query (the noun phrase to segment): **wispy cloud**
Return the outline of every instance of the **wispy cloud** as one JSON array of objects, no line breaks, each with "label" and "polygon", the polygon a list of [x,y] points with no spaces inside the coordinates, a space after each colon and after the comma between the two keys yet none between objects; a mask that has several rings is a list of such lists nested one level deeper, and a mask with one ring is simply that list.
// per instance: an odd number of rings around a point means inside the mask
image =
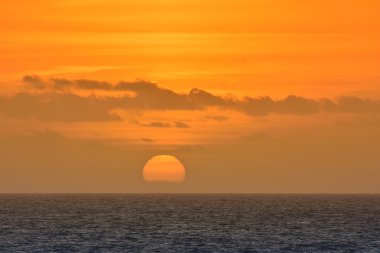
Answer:
[{"label": "wispy cloud", "polygon": [[186,128],[190,128],[190,127],[187,123],[180,121],[173,122],[173,124],[165,122],[158,121],[154,121],[146,124],[140,124],[145,127],[162,128],[170,128],[172,127],[184,129]]},{"label": "wispy cloud", "polygon": [[206,119],[218,121],[227,121],[229,118],[225,116],[221,115],[209,115],[205,117]]},{"label": "wispy cloud", "polygon": [[143,124],[144,127],[148,127],[161,128],[167,128],[171,127],[171,124],[162,122],[151,122],[147,124]]}]

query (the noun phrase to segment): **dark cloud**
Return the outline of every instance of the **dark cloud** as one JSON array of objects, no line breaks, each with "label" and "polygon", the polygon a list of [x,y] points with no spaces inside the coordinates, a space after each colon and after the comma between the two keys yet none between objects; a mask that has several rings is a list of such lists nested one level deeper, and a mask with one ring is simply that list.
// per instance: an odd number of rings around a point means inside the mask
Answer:
[{"label": "dark cloud", "polygon": [[263,116],[268,114],[274,111],[274,107],[275,102],[270,98],[269,97],[265,97],[253,98],[247,97],[239,104],[240,110],[254,116]]},{"label": "dark cloud", "polygon": [[328,99],[325,99],[322,101],[323,109],[328,112],[352,113],[366,114],[367,113],[379,113],[380,111],[380,101],[373,101],[368,99],[364,99],[356,97],[350,97],[344,96],[340,98],[335,102]]},{"label": "dark cloud", "polygon": [[86,90],[94,90],[92,89],[99,90],[111,90],[113,87],[110,83],[106,82],[102,82],[90,80],[82,79],[81,80],[77,80],[74,82],[76,86],[76,88]]},{"label": "dark cloud", "polygon": [[248,97],[243,100],[240,104],[241,111],[242,110],[250,115],[257,116],[263,116],[267,115],[271,113],[284,114],[290,114],[303,115],[316,113],[320,111],[320,102],[317,100],[308,99],[301,97],[291,95],[284,99],[276,101],[273,100],[269,97],[252,98]]},{"label": "dark cloud", "polygon": [[234,102],[230,100],[217,96],[213,95],[213,94],[200,89],[194,88],[193,88],[188,95],[189,99],[195,103],[200,105],[209,106],[229,106],[233,105]]},{"label": "dark cloud", "polygon": [[135,83],[121,83],[116,86],[115,85],[116,89],[136,93],[131,100],[131,107],[137,107],[142,109],[165,110],[171,110],[182,109],[188,110],[201,109],[204,105],[196,103],[190,99],[188,95],[184,94],[180,94],[168,89],[162,88],[153,83],[140,81]]},{"label": "dark cloud", "polygon": [[69,80],[65,79],[60,79],[54,78],[52,79],[51,79],[53,87],[53,89],[58,90],[63,90],[73,85],[73,82]]},{"label": "dark cloud", "polygon": [[46,84],[42,79],[37,76],[33,75],[28,75],[23,77],[23,81],[28,88],[34,88],[32,89],[42,90],[46,88]]},{"label": "dark cloud", "polygon": [[292,96],[289,96],[285,99],[277,101],[275,104],[274,112],[276,113],[283,114],[297,114],[301,115],[306,114],[311,114],[319,112],[319,101],[308,99],[302,97],[296,96],[290,95]]},{"label": "dark cloud", "polygon": [[131,82],[121,82],[116,85],[115,85],[113,89],[119,91],[132,91],[138,93],[144,92],[145,91],[149,91],[153,92],[159,90],[158,86],[154,83],[141,80],[137,80],[139,81]]},{"label": "dark cloud", "polygon": [[123,91],[132,92],[136,95],[132,106],[148,109],[170,110],[173,109],[201,109],[202,107],[215,105],[216,106],[224,106],[230,104],[230,101],[200,89],[193,89],[187,94],[180,94],[168,89],[157,86],[155,83],[142,80],[138,80],[133,82],[121,82],[115,85],[107,82],[102,82],[85,79],[74,80],[60,79],[53,78],[45,81],[36,76],[28,76],[23,78],[27,80],[27,81],[33,83],[32,87],[42,89],[38,87],[48,88],[52,91],[61,91],[66,89],[81,90],[94,90],[117,91]]},{"label": "dark cloud", "polygon": [[[24,92],[8,97],[0,97],[0,114],[15,118],[32,118],[45,121],[101,121],[120,120],[120,118],[110,112],[115,109],[164,110],[201,110],[211,106],[238,111],[253,116],[265,116],[271,114],[307,115],[322,112],[351,113],[380,113],[380,102],[356,97],[342,97],[336,100],[325,99],[317,100],[292,95],[280,100],[274,100],[269,97],[260,97],[256,98],[246,97],[240,100],[232,97],[222,97],[200,89],[193,89],[188,93],[178,93],[166,88],[160,87],[155,83],[138,80],[134,82],[121,82],[115,85],[110,83],[84,79],[77,80],[57,79],[53,78],[45,81],[37,76],[26,76],[22,78],[29,88],[44,90],[42,94]],[[87,97],[76,95],[72,89],[89,90],[126,91],[123,96],[98,97],[94,96]],[[174,122],[174,125],[168,124],[151,124],[152,127],[173,127],[185,128],[190,127],[185,123]],[[205,118],[221,121],[226,120],[226,116],[209,116]]]},{"label": "dark cloud", "polygon": [[187,123],[178,121],[176,122],[175,123],[175,127],[178,128],[184,128],[182,129],[186,128],[190,128],[190,127]]},{"label": "dark cloud", "polygon": [[90,90],[111,90],[115,88],[111,83],[92,80],[85,79],[71,80],[59,78],[52,78],[48,80],[44,80],[37,76],[26,76],[22,79],[24,83],[31,86],[31,88],[39,89],[43,89],[48,88],[53,91],[61,91],[67,89]]}]

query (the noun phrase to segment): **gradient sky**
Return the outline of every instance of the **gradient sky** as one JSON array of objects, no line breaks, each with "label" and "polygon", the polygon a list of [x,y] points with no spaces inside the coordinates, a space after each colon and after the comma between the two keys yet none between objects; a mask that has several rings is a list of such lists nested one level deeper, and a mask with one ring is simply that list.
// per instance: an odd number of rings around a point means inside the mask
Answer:
[{"label": "gradient sky", "polygon": [[[0,3],[0,148],[0,192],[251,192],[308,193],[313,192],[380,193],[380,71],[380,2],[376,0],[351,1],[335,0],[302,1],[298,0],[241,0],[180,1],[168,0],[64,0],[7,0]],[[186,167],[186,180],[178,184],[156,184],[143,182],[142,171],[145,164],[153,155],[175,155]]]}]

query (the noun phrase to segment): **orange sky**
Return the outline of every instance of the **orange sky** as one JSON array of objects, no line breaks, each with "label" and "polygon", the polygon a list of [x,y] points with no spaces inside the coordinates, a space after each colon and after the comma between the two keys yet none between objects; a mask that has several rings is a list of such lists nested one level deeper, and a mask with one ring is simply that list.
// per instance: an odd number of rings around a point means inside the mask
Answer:
[{"label": "orange sky", "polygon": [[115,81],[123,80],[146,79],[177,90],[186,90],[193,87],[200,87],[221,92],[234,92],[240,94],[282,96],[292,94],[323,97],[346,94],[372,96],[377,89],[379,81],[378,69],[380,54],[380,42],[378,10],[380,6],[379,1],[317,1],[307,2],[298,0],[256,1],[165,1],[161,0],[139,1],[56,1],[4,1],[0,2],[1,15],[0,19],[2,36],[0,46],[2,76],[5,81],[15,84],[26,74],[88,78]]},{"label": "orange sky", "polygon": [[[165,153],[180,155],[187,170],[183,187],[160,189],[164,191],[301,192],[380,192],[374,178],[380,177],[375,156],[380,129],[380,18],[378,13],[380,2],[376,0],[353,1],[333,0],[316,1],[282,0],[203,1],[199,0],[107,0],[7,0],[0,3],[0,123],[0,138],[3,143],[16,143],[13,150],[1,145],[0,170],[0,192],[26,191],[111,192],[155,191],[144,186],[140,173],[149,156]],[[61,152],[68,162],[56,163],[49,158]],[[14,161],[20,152],[31,152],[35,155]],[[133,153],[132,161],[121,157],[118,152]],[[23,164],[30,164],[36,176],[29,175]],[[349,155],[355,160],[355,153],[362,164],[343,159]],[[261,159],[253,160],[255,156],[246,150],[257,150]],[[73,155],[67,147],[74,147],[81,156]],[[84,183],[87,174],[93,175],[93,181]],[[67,166],[84,166],[77,171],[66,168]],[[229,168],[239,163],[237,174]],[[33,146],[39,147],[42,153],[32,150]],[[309,181],[313,178],[316,182],[312,188]],[[326,150],[337,153],[332,157]],[[128,184],[120,180],[127,177]],[[280,166],[273,159],[283,162]]]}]

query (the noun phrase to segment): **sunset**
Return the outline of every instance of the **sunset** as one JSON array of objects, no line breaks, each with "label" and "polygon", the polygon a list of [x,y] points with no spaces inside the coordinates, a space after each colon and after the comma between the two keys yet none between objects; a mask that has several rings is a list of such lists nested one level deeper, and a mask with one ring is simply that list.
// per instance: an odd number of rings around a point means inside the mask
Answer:
[{"label": "sunset", "polygon": [[164,155],[158,155],[160,156],[155,156],[149,160],[146,164],[144,168],[143,175],[145,182],[173,182],[178,183],[182,182],[185,178],[185,170],[183,166],[179,160],[172,156]]},{"label": "sunset", "polygon": [[[176,0],[4,0],[0,5],[0,219],[9,233],[0,233],[0,252],[70,252],[74,251],[95,252],[378,252],[380,248],[376,227],[380,226],[380,0],[353,1],[249,0]],[[75,239],[65,239],[66,249],[45,244],[32,233],[53,242],[51,234],[60,234],[57,227],[65,227],[69,236],[78,237],[76,227],[48,217],[67,217],[84,225],[90,217],[76,216],[79,211],[105,219],[87,233],[108,233],[115,247],[105,248],[102,239],[81,239],[88,247],[77,248]],[[277,219],[290,222],[282,226],[287,240],[273,242]],[[305,230],[309,224],[324,246],[312,248],[314,236]],[[163,234],[152,236],[140,218]],[[319,217],[335,217],[335,212],[348,215],[337,220],[325,220]],[[111,216],[120,218],[122,223],[116,223],[104,228]],[[300,236],[295,236],[291,223],[300,226]],[[35,227],[29,229],[24,220],[35,220]],[[136,234],[151,240],[128,239]],[[351,226],[354,235],[348,235],[345,226]],[[362,239],[354,237],[365,230],[367,234]],[[152,222],[156,214],[164,224]],[[222,221],[229,223],[228,228],[216,224]],[[182,242],[176,242],[171,232],[179,236]],[[2,243],[17,239],[21,244]],[[266,232],[260,236],[256,232],[265,227]],[[331,230],[320,229],[328,223]],[[50,230],[42,230],[46,221]],[[34,210],[32,215],[22,210]],[[126,232],[124,226],[133,226]]]}]

